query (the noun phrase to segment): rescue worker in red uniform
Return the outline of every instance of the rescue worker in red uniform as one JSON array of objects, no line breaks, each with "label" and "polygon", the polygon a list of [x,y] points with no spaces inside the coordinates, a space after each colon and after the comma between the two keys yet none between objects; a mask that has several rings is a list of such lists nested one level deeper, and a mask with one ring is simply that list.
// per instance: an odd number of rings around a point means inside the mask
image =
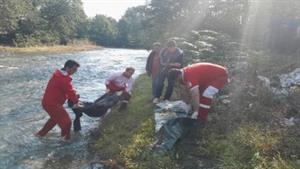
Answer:
[{"label": "rescue worker in red uniform", "polygon": [[71,82],[73,78],[69,77],[74,74],[77,70],[80,65],[76,61],[72,60],[68,60],[64,66],[61,70],[56,70],[49,81],[42,100],[42,105],[45,111],[49,114],[50,118],[46,123],[42,129],[35,134],[36,136],[41,137],[45,136],[57,123],[61,130],[61,136],[64,141],[69,141],[70,139],[71,120],[67,112],[64,108],[63,105],[68,98],[75,104],[73,108],[79,107],[80,105],[76,92],[73,87]]},{"label": "rescue worker in red uniform", "polygon": [[228,81],[228,72],[226,68],[222,66],[216,64],[208,63],[198,63],[185,67],[182,69],[174,69],[169,72],[169,77],[175,79],[179,78],[180,81],[187,87],[190,92],[192,99],[192,105],[194,112],[192,118],[196,118],[202,122],[206,122],[207,120],[209,110],[211,106],[214,95],[218,93],[220,89],[222,89]]}]

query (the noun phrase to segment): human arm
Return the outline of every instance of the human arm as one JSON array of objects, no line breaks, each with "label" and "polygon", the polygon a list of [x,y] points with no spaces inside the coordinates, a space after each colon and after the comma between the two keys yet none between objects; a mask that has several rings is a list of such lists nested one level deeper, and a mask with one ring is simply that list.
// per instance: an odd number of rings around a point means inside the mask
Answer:
[{"label": "human arm", "polygon": [[146,66],[146,71],[149,76],[151,75],[152,71],[153,57],[155,53],[154,52],[153,50],[149,55],[147,59]]}]

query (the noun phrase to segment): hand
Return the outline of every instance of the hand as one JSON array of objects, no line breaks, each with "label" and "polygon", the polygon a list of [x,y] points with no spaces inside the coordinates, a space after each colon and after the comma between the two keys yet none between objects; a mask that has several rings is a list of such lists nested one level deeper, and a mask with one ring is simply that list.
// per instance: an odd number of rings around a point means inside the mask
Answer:
[{"label": "hand", "polygon": [[79,101],[78,103],[73,105],[72,109],[83,108],[84,106],[84,104],[83,103]]},{"label": "hand", "polygon": [[122,94],[123,99],[128,101],[128,99],[129,101],[131,97],[131,93],[130,93],[126,91],[125,90]]},{"label": "hand", "polygon": [[197,119],[198,116],[198,112],[196,111],[194,112],[193,113],[191,116],[192,119]]},{"label": "hand", "polygon": [[110,92],[110,89],[108,88],[106,88],[105,92],[108,93]]}]

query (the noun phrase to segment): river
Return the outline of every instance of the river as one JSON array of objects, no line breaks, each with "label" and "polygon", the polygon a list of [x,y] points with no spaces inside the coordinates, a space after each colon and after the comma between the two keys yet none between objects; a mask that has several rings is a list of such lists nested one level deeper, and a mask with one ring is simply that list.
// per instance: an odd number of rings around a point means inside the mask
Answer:
[{"label": "river", "polygon": [[[0,55],[0,152],[0,168],[17,169],[74,168],[80,169],[85,167],[87,162],[93,158],[88,151],[87,147],[90,140],[90,134],[92,130],[96,130],[99,125],[100,119],[85,116],[81,118],[82,124],[82,131],[76,134],[72,132],[72,142],[67,144],[60,141],[60,129],[56,126],[44,139],[37,138],[32,135],[42,127],[49,117],[45,111],[41,108],[41,100],[45,88],[50,77],[55,69],[61,68],[66,60],[71,59],[78,61],[81,65],[78,71],[73,77],[73,83],[77,91],[80,95],[82,101],[92,101],[99,97],[105,91],[104,80],[113,72],[123,71],[128,65],[137,68],[134,77],[144,72],[145,63],[148,52],[144,50],[114,49],[105,49],[100,50],[83,52],[68,54],[42,55],[29,56],[15,55],[4,54]],[[71,118],[74,119],[73,113],[68,109]]]}]

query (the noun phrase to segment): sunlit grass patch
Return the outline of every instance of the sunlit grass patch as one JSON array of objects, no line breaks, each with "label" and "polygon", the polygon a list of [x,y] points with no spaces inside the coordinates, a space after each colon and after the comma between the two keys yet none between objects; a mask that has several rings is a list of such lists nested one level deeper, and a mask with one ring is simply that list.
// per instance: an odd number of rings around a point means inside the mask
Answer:
[{"label": "sunlit grass patch", "polygon": [[271,129],[267,129],[257,124],[247,124],[242,126],[234,131],[230,134],[224,139],[219,140],[211,136],[207,146],[210,152],[220,160],[219,164],[219,168],[234,169],[270,169],[268,168],[277,169],[296,169],[297,163],[293,162],[289,159],[281,155],[279,151],[279,144],[281,140],[281,133],[275,131]]}]

